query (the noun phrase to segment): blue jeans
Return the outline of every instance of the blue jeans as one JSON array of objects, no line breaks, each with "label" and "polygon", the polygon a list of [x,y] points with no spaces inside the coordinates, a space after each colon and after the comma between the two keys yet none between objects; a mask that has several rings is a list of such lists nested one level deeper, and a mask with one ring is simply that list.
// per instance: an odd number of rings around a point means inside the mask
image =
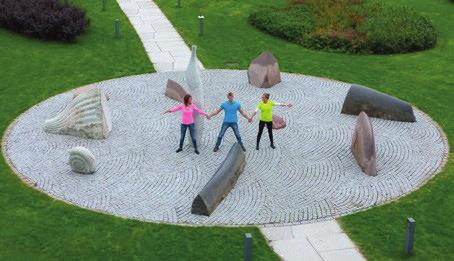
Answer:
[{"label": "blue jeans", "polygon": [[184,141],[186,133],[186,131],[189,127],[190,136],[194,146],[194,149],[197,150],[197,146],[196,141],[194,137],[195,133],[194,127],[194,123],[187,125],[185,124],[181,124],[181,134],[179,148],[182,148],[183,146]]},{"label": "blue jeans", "polygon": [[217,139],[216,147],[219,147],[221,143],[222,139],[225,134],[226,130],[230,127],[233,131],[237,140],[240,145],[243,145],[239,131],[238,124],[236,123],[223,122],[221,129],[221,130]]}]

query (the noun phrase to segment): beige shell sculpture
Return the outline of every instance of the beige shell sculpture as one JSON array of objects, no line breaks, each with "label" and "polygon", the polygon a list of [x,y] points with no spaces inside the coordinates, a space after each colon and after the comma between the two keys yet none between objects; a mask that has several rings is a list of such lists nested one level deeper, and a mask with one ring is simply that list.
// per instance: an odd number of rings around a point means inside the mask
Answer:
[{"label": "beige shell sculpture", "polygon": [[112,128],[111,117],[107,103],[107,99],[104,91],[98,88],[95,88],[79,94],[71,100],[70,104],[58,115],[54,118],[45,121],[45,131],[49,133],[69,135],[85,138],[98,139],[104,139],[108,137]]},{"label": "beige shell sculpture", "polygon": [[87,148],[78,146],[80,147],[75,147],[70,150],[69,153],[70,154],[69,159],[69,164],[72,170],[73,171],[78,173],[87,174],[91,174],[95,172],[96,170],[96,163],[94,155],[90,152]]}]

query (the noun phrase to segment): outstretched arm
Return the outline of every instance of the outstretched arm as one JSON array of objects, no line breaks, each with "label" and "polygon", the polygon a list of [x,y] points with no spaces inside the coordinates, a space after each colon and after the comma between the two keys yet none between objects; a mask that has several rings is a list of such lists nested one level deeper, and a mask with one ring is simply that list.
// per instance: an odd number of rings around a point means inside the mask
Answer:
[{"label": "outstretched arm", "polygon": [[180,105],[178,105],[165,111],[165,112],[162,113],[164,114],[174,112],[181,110],[182,110],[183,106],[181,103]]},{"label": "outstretched arm", "polygon": [[250,119],[246,112],[244,110],[240,109],[239,110],[240,114],[246,119],[249,121]]},{"label": "outstretched arm", "polygon": [[292,107],[292,104],[290,103],[281,103],[275,102],[275,105],[283,107]]},{"label": "outstretched arm", "polygon": [[217,108],[215,111],[210,114],[209,113],[209,117],[211,117],[215,116],[221,112],[223,110],[221,108]]},{"label": "outstretched arm", "polygon": [[199,114],[205,116],[208,120],[210,119],[210,115],[207,114],[194,104],[192,105],[194,110],[195,111]]}]

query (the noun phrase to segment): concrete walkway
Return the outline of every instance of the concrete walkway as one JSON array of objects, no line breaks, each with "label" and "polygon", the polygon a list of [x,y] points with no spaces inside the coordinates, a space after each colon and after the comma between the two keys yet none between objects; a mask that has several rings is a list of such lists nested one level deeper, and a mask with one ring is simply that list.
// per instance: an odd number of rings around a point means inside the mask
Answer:
[{"label": "concrete walkway", "polygon": [[344,233],[339,225],[335,220],[327,221],[309,224],[277,227],[260,227],[261,231],[269,241],[273,249],[283,260],[294,261],[316,261],[320,260],[329,261],[348,261],[365,260],[349,237]]},{"label": "concrete walkway", "polygon": [[186,69],[191,53],[189,48],[170,22],[154,2],[149,0],[116,0],[131,22],[137,32],[156,71],[160,72],[173,71],[182,71]]},{"label": "concrete walkway", "polygon": [[[327,261],[332,260],[346,260],[350,261],[361,260],[365,260],[353,243],[342,230],[335,220],[310,224],[278,227],[260,227],[261,230],[269,241],[271,246],[278,255],[285,260],[293,261],[300,260],[323,260]],[[147,0],[116,0],[136,30],[156,71],[160,72],[169,71],[181,71],[186,69],[191,54],[190,50],[182,38],[159,8],[153,1]]]}]

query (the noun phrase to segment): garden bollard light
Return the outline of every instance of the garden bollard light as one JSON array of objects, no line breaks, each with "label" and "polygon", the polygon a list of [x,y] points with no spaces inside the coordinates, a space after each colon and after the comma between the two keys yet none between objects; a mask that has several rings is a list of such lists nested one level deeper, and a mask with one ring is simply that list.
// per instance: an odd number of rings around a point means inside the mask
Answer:
[{"label": "garden bollard light", "polygon": [[244,237],[244,261],[252,261],[252,236],[250,233],[246,233]]},{"label": "garden bollard light", "polygon": [[102,0],[102,11],[105,11],[106,9],[106,1],[108,0]]},{"label": "garden bollard light", "polygon": [[203,35],[204,27],[204,16],[198,16],[199,22],[199,36],[202,36]]},{"label": "garden bollard light", "polygon": [[120,23],[119,19],[116,19],[115,22],[115,37],[116,39],[120,39]]},{"label": "garden bollard light", "polygon": [[181,8],[181,0],[177,0],[177,8]]},{"label": "garden bollard light", "polygon": [[407,255],[412,255],[414,239],[415,227],[416,223],[414,219],[410,217],[408,218],[407,219],[407,231],[406,238],[405,251]]}]

